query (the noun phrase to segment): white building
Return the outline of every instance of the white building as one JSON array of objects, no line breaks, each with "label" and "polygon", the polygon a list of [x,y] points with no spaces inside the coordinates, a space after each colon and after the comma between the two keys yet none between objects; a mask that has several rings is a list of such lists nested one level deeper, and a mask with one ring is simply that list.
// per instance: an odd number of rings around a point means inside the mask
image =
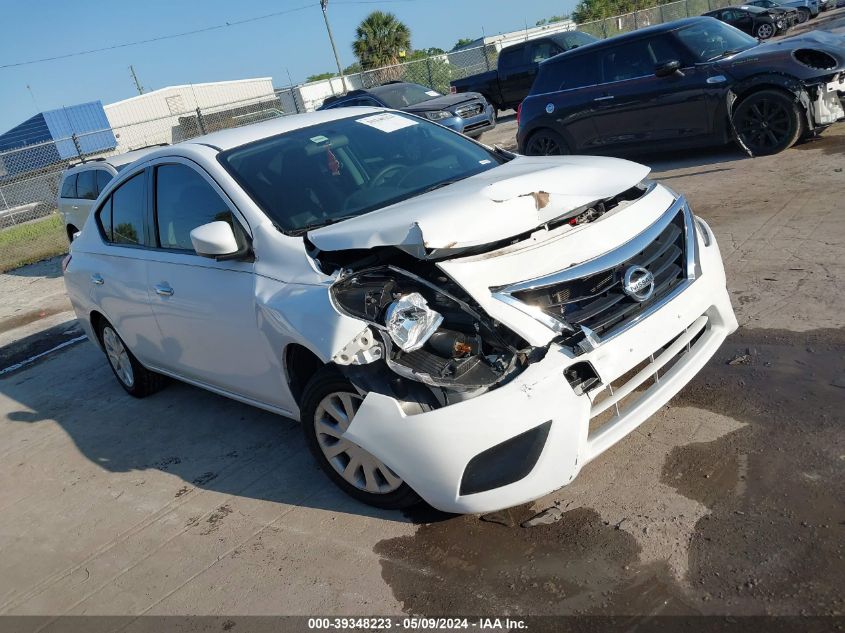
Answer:
[{"label": "white building", "polygon": [[118,144],[117,149],[122,152],[159,143],[172,143],[201,134],[237,124],[249,122],[278,114],[280,106],[274,92],[271,77],[170,86],[104,106],[105,112]]}]

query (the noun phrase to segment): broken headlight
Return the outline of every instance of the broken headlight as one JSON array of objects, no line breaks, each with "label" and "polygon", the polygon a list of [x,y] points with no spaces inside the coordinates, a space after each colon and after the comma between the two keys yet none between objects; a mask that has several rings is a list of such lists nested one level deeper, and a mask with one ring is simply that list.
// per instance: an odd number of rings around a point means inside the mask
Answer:
[{"label": "broken headlight", "polygon": [[393,371],[405,377],[434,386],[450,387],[456,390],[467,390],[491,386],[506,376],[518,364],[525,361],[532,350],[523,349],[524,341],[505,328],[479,313],[473,306],[427,280],[393,266],[383,266],[349,274],[333,285],[331,291],[335,303],[344,313],[371,323],[381,334],[385,349],[384,360]]}]

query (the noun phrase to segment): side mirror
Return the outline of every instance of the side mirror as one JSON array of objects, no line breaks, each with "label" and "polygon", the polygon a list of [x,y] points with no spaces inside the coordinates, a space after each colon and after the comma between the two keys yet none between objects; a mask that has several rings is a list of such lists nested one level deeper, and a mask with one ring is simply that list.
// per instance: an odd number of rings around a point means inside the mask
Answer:
[{"label": "side mirror", "polygon": [[670,60],[657,65],[655,68],[655,75],[658,77],[667,77],[677,74],[684,75],[681,72],[681,63],[677,60]]},{"label": "side mirror", "polygon": [[231,226],[225,221],[215,221],[194,228],[190,233],[192,244],[196,253],[201,256],[218,259],[226,259],[239,254],[242,250],[238,243]]}]

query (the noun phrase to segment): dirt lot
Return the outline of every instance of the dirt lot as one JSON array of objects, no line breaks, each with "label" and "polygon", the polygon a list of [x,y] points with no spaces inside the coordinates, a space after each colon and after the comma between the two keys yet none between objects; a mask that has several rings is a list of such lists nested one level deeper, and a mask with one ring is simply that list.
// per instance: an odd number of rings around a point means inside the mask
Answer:
[{"label": "dirt lot", "polygon": [[[114,380],[101,353],[88,343],[75,345],[0,380],[0,614],[527,614],[842,614],[845,525],[845,449],[842,408],[845,401],[845,125],[837,125],[820,138],[773,157],[750,160],[731,148],[637,159],[652,166],[656,177],[685,195],[718,235],[741,328],[706,368],[676,399],[629,437],[584,469],[574,484],[529,506],[486,517],[452,517],[421,510],[406,515],[369,509],[344,497],[317,471],[295,423],[178,383],[144,402],[127,397]],[[53,343],[75,336],[62,292],[57,260],[0,276],[0,358],[17,359],[31,347],[10,353],[10,340],[42,341],[37,331],[51,325]],[[530,528],[520,524],[544,509],[557,520]],[[504,121],[495,134],[512,138],[515,124]]]}]

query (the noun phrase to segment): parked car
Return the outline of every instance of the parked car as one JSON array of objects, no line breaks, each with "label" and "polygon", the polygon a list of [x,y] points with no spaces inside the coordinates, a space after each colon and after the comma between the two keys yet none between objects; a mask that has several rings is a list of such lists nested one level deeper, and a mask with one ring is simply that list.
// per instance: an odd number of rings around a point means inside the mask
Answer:
[{"label": "parked car", "polygon": [[717,19],[761,40],[766,40],[787,30],[789,26],[785,18],[781,14],[771,12],[767,9],[754,6],[747,6],[743,7],[729,7],[708,12],[703,14]]},{"label": "parked car", "polygon": [[308,445],[323,470],[340,488],[362,501],[383,507],[404,507],[422,499],[445,512],[488,512],[536,499],[570,482],[583,466],[630,433],[667,402],[700,370],[736,325],[713,232],[674,191],[646,179],[649,168],[628,161],[598,157],[530,158],[483,146],[455,132],[406,113],[365,108],[344,108],[298,115],[215,133],[156,151],[127,168],[107,185],[65,263],[65,283],[79,321],[93,343],[102,348],[121,387],[135,397],[150,395],[168,376],[301,421]]},{"label": "parked car", "polygon": [[530,40],[503,48],[499,53],[496,69],[452,81],[451,86],[456,93],[476,92],[480,93],[498,110],[515,109],[529,92],[537,71],[539,63],[560,53],[597,41],[595,37],[579,31],[568,31]]},{"label": "parked car", "polygon": [[527,154],[602,153],[715,145],[735,141],[751,155],[775,154],[791,146],[802,136],[819,132],[845,116],[841,100],[845,86],[844,37],[818,31],[765,44],[711,17],[696,17],[642,29],[562,54],[543,64],[530,96],[521,105],[517,138],[520,151]]},{"label": "parked car", "polygon": [[140,148],[140,149],[109,157],[85,160],[72,166],[63,172],[60,183],[57,208],[64,221],[65,231],[69,241],[73,241],[75,235],[83,226],[98,195],[119,171],[142,156],[150,152],[153,148]]},{"label": "parked car", "polygon": [[390,108],[416,114],[474,138],[480,137],[483,132],[495,128],[496,122],[495,110],[480,94],[472,93],[443,95],[432,89],[415,83],[399,82],[391,82],[369,89],[354,90],[344,95],[328,97],[318,110],[357,106]]},{"label": "parked car", "polygon": [[811,18],[817,16],[820,10],[819,0],[751,0],[744,4],[770,9],[770,8],[787,7],[796,8],[798,15],[797,23],[805,23]]},{"label": "parked car", "polygon": [[[783,19],[787,29],[793,27],[798,23],[799,15],[798,10],[792,7],[778,6],[772,6],[764,9],[772,15],[777,17]],[[741,5],[740,8],[745,9],[752,7],[759,9],[763,9],[762,7],[756,7],[753,5]]]}]

